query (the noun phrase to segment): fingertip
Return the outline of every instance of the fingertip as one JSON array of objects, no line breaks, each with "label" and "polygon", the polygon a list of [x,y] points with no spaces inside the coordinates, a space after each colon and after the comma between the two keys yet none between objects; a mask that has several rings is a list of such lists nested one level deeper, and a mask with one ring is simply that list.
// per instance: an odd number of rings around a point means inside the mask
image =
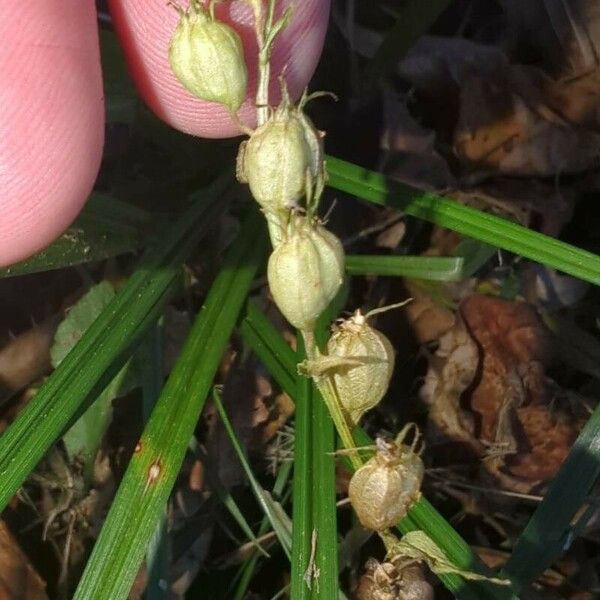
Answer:
[{"label": "fingertip", "polygon": [[104,126],[104,111],[95,8],[92,1],[61,0],[56,2],[20,3],[18,11],[4,2],[0,7],[0,35],[4,43],[0,47],[0,195],[0,265],[5,266],[23,259],[40,250],[54,240],[74,219],[84,203],[93,185],[101,160]]},{"label": "fingertip", "polygon": [[[163,0],[109,0],[111,13],[125,52],[132,76],[142,97],[155,114],[177,129],[200,137],[219,138],[241,135],[239,129],[224,108],[195,98],[184,89],[172,73],[168,61],[168,45],[178,22],[178,14],[172,7],[166,6]],[[295,3],[291,22],[277,40],[272,57],[272,82],[271,89],[273,101],[277,102],[279,98],[278,76],[283,71],[292,96],[297,98],[307,85],[316,67],[322,48],[329,15],[329,0],[306,0]],[[257,51],[251,9],[247,3],[237,0],[218,5],[218,16],[232,24],[241,37],[249,70],[248,97],[239,112],[240,120],[250,126],[254,126],[256,114],[253,98],[256,90],[256,67]],[[286,0],[278,4],[280,12],[293,2]]]}]

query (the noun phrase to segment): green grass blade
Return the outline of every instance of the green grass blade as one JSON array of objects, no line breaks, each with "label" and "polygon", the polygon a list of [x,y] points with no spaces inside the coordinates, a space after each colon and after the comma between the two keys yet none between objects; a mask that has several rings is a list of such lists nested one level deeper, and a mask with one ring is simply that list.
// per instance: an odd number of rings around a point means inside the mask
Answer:
[{"label": "green grass blade", "polygon": [[576,514],[583,504],[588,494],[600,475],[600,405],[598,405],[577,439],[538,507],[516,543],[511,556],[504,569],[504,575],[509,577],[517,589],[521,589],[535,579],[567,550],[576,533],[571,524]]},{"label": "green grass blade", "polygon": [[177,362],[160,396],[129,465],[75,594],[75,599],[114,600],[126,598],[147,548],[148,543],[162,515],[199,416],[207,397],[222,355],[264,253],[264,243],[256,242],[265,238],[259,214],[255,211],[240,233],[208,295],[203,308],[196,320]]},{"label": "green grass blade", "polygon": [[[326,405],[314,383],[310,379],[314,400],[312,404],[312,499],[312,520],[316,535],[314,542],[315,566],[318,571],[317,579],[313,586],[313,598],[328,599],[340,597],[339,578],[335,466],[334,454],[336,447],[336,437],[334,425]],[[338,315],[346,303],[349,289],[349,277],[328,308],[319,318],[315,332],[318,345],[321,347],[325,346],[329,337],[329,326],[334,317]]]},{"label": "green grass blade", "polygon": [[89,402],[100,394],[122,366],[148,326],[158,317],[180,275],[181,264],[224,208],[217,200],[221,192],[230,180],[229,176],[206,192],[199,194],[199,200],[166,232],[162,244],[146,254],[135,273],[87,331],[9,428],[0,437],[0,508],[2,510],[48,449],[60,436]]},{"label": "green grass blade", "polygon": [[189,447],[193,454],[201,461],[204,466],[209,485],[219,500],[225,507],[247,538],[254,543],[257,550],[264,556],[269,557],[268,553],[261,547],[254,533],[232,495],[222,484],[217,474],[210,465],[209,459],[198,443],[195,437],[192,437]]},{"label": "green grass blade", "polygon": [[[139,370],[141,378],[143,401],[143,419],[146,424],[159,398],[163,383],[163,362],[162,358],[163,340],[162,320],[151,326],[141,343],[133,359],[134,364]],[[146,600],[163,600],[168,597],[170,553],[166,515],[164,510],[149,543],[146,555],[146,564],[148,575],[148,581],[146,587]]]},{"label": "green grass blade", "polygon": [[155,227],[150,214],[143,210],[106,195],[94,193],[89,198],[82,212],[74,223],[65,233],[49,246],[32,257],[0,270],[0,278],[51,270],[105,259],[138,249],[148,238]]},{"label": "green grass blade", "polygon": [[327,164],[329,175],[328,183],[331,187],[357,196],[367,201],[396,207],[408,214],[434,223],[556,269],[595,284],[600,284],[600,256],[594,254],[497,217],[430,193],[425,193],[394,181],[380,174],[333,157],[328,157]]},{"label": "green grass blade", "polygon": [[313,385],[310,381],[315,399],[313,406],[312,450],[313,520],[314,527],[317,532],[315,562],[319,574],[317,580],[313,585],[313,598],[318,598],[326,600],[337,598],[339,592],[337,522],[335,467],[334,453],[335,449],[335,431],[328,409]]},{"label": "green grass blade", "polygon": [[[417,530],[425,531],[434,542],[441,548],[451,561],[461,569],[471,571],[490,576],[494,575],[473,552],[468,545],[442,516],[424,497],[411,508],[408,516],[399,523],[398,528],[403,534]],[[517,600],[517,597],[508,586],[500,586],[495,584],[479,581],[467,581],[456,574],[437,575],[449,591],[461,600]]]},{"label": "green grass blade", "polygon": [[[297,402],[295,425],[293,502],[293,532],[291,586],[293,598],[337,598],[339,589],[338,578],[337,517],[335,490],[335,465],[332,454],[335,449],[335,437],[333,424],[327,409],[312,381],[304,377],[297,380],[295,387],[300,394],[294,397]],[[318,321],[316,329],[317,342],[321,345],[326,343],[328,325],[334,315],[338,314],[346,301],[348,292],[347,280],[330,305]],[[290,355],[276,341],[273,347],[280,352],[279,361],[290,357],[294,365],[305,358],[303,338],[298,334],[298,353]],[[280,371],[288,371],[286,379],[294,373],[282,361]],[[263,340],[276,337],[266,329]],[[261,315],[257,313],[256,318],[260,324]]]},{"label": "green grass blade", "polygon": [[[400,525],[405,532],[417,529],[424,530],[459,568],[490,575],[489,571],[468,545],[447,521],[423,497],[411,510],[408,517]],[[261,360],[268,370],[272,364],[286,365],[289,375],[295,374],[296,357],[291,349],[285,350],[286,344],[267,317],[259,311],[252,315],[252,320],[246,323],[256,331],[251,337],[244,334],[245,339]],[[508,589],[485,583],[468,581],[454,575],[445,575],[440,578],[449,590],[462,600],[513,600],[517,597]],[[356,429],[357,445],[372,445],[372,439],[359,428]],[[256,338],[267,342],[255,347],[251,345]],[[297,411],[302,408],[297,395],[292,397],[296,402]],[[274,345],[271,351],[271,340]]]},{"label": "green grass blade", "polygon": [[[310,589],[305,578],[311,559],[311,541],[316,525],[313,519],[313,499],[314,489],[312,479],[312,472],[313,408],[314,398],[312,382],[307,378],[301,378],[296,385],[297,395],[293,397],[296,406],[295,415],[294,459],[293,491],[292,504],[292,523],[291,597],[295,600],[308,600],[313,597],[311,591],[314,581],[309,577]],[[294,365],[304,358],[303,344],[300,334],[298,340],[299,353],[292,363]],[[291,368],[289,374],[293,376]]]},{"label": "green grass blade", "polygon": [[295,357],[294,352],[274,328],[266,329],[261,326],[265,318],[254,299],[250,299],[247,304],[244,318],[240,326],[240,331],[248,344],[254,349],[261,348],[272,359],[268,366],[269,371],[281,387],[289,395],[295,398],[297,391],[297,379],[294,373],[289,371],[289,364],[293,364]]},{"label": "green grass blade", "polygon": [[231,422],[225,410],[220,396],[215,389],[213,392],[213,400],[226,431],[243,468],[255,496],[265,515],[269,521],[281,545],[289,559],[291,556],[291,527],[289,521],[289,517],[283,513],[276,501],[274,501],[270,494],[261,487],[253,472],[250,464],[248,460]]},{"label": "green grass blade", "polygon": [[353,255],[347,255],[346,260],[346,272],[352,275],[374,275],[400,277],[446,282],[451,281],[458,281],[462,279],[464,261],[462,257],[438,257],[402,256]]},{"label": "green grass blade", "polygon": [[[243,600],[246,596],[251,581],[260,559],[259,555],[255,553],[244,565],[239,576],[235,578],[238,582],[232,600]],[[283,492],[289,480],[292,469],[292,462],[290,461],[281,465],[272,491],[272,495],[276,501],[281,503]],[[258,537],[266,534],[269,528],[269,520],[264,516],[258,531]]]},{"label": "green grass blade", "polygon": [[463,259],[462,270],[460,280],[466,279],[472,276],[493,256],[499,251],[496,247],[471,238],[464,238],[458,245],[454,253],[455,256]]}]

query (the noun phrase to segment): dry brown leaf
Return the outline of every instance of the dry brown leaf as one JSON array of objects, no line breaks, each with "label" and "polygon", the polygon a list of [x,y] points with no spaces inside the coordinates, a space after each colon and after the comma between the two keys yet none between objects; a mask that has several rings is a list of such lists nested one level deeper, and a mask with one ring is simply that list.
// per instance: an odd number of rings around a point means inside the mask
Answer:
[{"label": "dry brown leaf", "polygon": [[600,154],[600,122],[595,120],[600,112],[600,82],[596,73],[586,81],[579,80],[562,82],[554,81],[536,67],[513,65],[492,72],[473,72],[462,81],[460,92],[460,114],[454,134],[454,143],[457,156],[466,164],[474,168],[521,176],[548,176],[568,172],[581,172],[597,165]]},{"label": "dry brown leaf", "polygon": [[284,426],[295,411],[295,406],[291,398],[286,393],[281,393],[276,396],[270,410],[269,416],[269,420],[263,424],[261,439],[262,444],[267,444],[273,439],[278,431]]},{"label": "dry brown leaf", "polygon": [[15,539],[10,532],[4,522],[0,520],[0,600],[44,600],[48,598],[45,589],[45,583],[33,567]]},{"label": "dry brown leaf", "polygon": [[461,407],[461,396],[472,383],[477,373],[479,361],[479,350],[469,334],[462,319],[459,317],[452,328],[440,338],[436,354],[429,357],[429,368],[420,392],[421,397],[429,406],[429,418],[431,426],[428,431],[428,439],[433,445],[450,441],[461,441],[480,449],[474,438],[474,424],[471,415]]},{"label": "dry brown leaf", "polygon": [[375,239],[375,247],[391,250],[395,250],[405,236],[406,232],[406,225],[404,221],[397,221],[397,222],[384,229]]},{"label": "dry brown leaf", "polygon": [[23,391],[23,393],[19,394],[4,407],[3,406],[2,415],[0,419],[0,433],[2,433],[15,418],[19,413],[31,400],[37,392],[37,388],[29,387]]},{"label": "dry brown leaf", "polygon": [[99,534],[114,495],[115,487],[114,475],[112,470],[109,456],[101,451],[96,458],[94,465],[93,487],[82,501],[78,504],[77,509],[80,517],[85,523],[85,530],[86,534],[95,539]]},{"label": "dry brown leaf", "polygon": [[[570,80],[554,81],[539,69],[511,64],[500,49],[462,40],[426,37],[428,42],[418,43],[419,51],[407,64],[402,73],[415,87],[419,96],[419,110],[434,129],[426,129],[408,113],[405,98],[386,98],[386,128],[381,145],[384,152],[383,167],[388,175],[421,188],[450,190],[453,197],[476,207],[502,213],[527,226],[532,225],[550,235],[556,235],[571,216],[575,193],[572,186],[560,186],[558,181],[525,181],[514,178],[487,177],[492,173],[552,175],[595,167],[600,153],[600,74],[594,71]],[[452,159],[438,154],[436,150],[440,142],[452,139],[459,159],[474,172],[464,174],[460,181],[451,173]],[[449,105],[456,104],[455,114],[445,123],[438,123],[437,115]],[[442,110],[439,99],[442,95],[445,100]]]},{"label": "dry brown leaf", "polygon": [[196,459],[192,464],[188,478],[189,486],[190,490],[197,492],[201,492],[204,488],[204,480],[205,476],[203,463],[199,460]]},{"label": "dry brown leaf", "polygon": [[489,296],[472,295],[460,304],[461,321],[441,339],[439,349],[431,360],[421,395],[430,405],[430,429],[428,437],[437,443],[441,439],[465,443],[482,458],[484,469],[507,489],[523,493],[530,493],[541,488],[556,472],[566,456],[584,421],[584,415],[575,407],[561,400],[560,388],[546,376],[545,371],[555,358],[554,339],[544,326],[534,308],[523,302],[512,302]]},{"label": "dry brown leaf", "polygon": [[422,291],[418,286],[407,280],[406,285],[407,291],[412,300],[404,309],[404,314],[417,341],[422,344],[437,339],[447,331],[454,325],[455,319],[454,313],[449,309],[435,302],[430,295]]},{"label": "dry brown leaf", "polygon": [[55,331],[60,319],[56,316],[49,319],[14,338],[0,349],[0,402],[38,379],[50,371],[50,348],[53,342]]},{"label": "dry brown leaf", "polygon": [[548,365],[554,356],[553,338],[543,324],[534,308],[526,303],[509,301],[489,296],[472,295],[461,304],[460,312],[472,337],[481,349],[481,376],[476,388],[471,395],[470,407],[481,416],[481,437],[490,443],[494,441],[498,415],[507,402],[520,406],[534,399],[539,403],[545,403],[549,392],[544,374],[544,367]]},{"label": "dry brown leaf", "polygon": [[596,0],[530,0],[526,2],[519,0],[498,0],[505,12],[505,17],[516,47],[520,45],[534,50],[539,58],[548,69],[560,74],[579,73],[597,65],[600,46],[600,13]]}]

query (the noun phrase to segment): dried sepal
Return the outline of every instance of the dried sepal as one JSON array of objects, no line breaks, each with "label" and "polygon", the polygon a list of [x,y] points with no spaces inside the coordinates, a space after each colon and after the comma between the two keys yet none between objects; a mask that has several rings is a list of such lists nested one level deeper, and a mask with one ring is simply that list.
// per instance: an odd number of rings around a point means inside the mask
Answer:
[{"label": "dried sepal", "polygon": [[318,221],[299,214],[293,214],[291,218],[282,241],[274,250],[269,258],[267,272],[270,290],[279,309],[291,324],[302,330],[312,330],[318,317],[335,297],[343,282],[345,257],[342,245],[337,237],[322,226]]},{"label": "dried sepal", "polygon": [[481,581],[486,581],[500,585],[510,585],[510,580],[490,577],[462,569],[452,563],[441,548],[423,531],[416,530],[406,534],[388,550],[387,560],[395,564],[399,562],[414,561],[424,562],[436,575],[451,574],[456,574],[468,580]]},{"label": "dried sepal", "polygon": [[416,440],[411,447],[401,443],[407,429],[406,427],[393,442],[387,442],[380,438],[376,441],[377,453],[353,474],[349,487],[349,495],[350,501],[361,523],[365,528],[377,531],[383,531],[397,524],[407,513],[412,504],[420,498],[420,490],[424,474],[424,464],[415,448]]},{"label": "dried sepal", "polygon": [[239,36],[232,27],[215,19],[212,9],[208,10],[197,0],[191,0],[189,10],[184,10],[174,2],[170,2],[180,12],[180,21],[171,39],[169,49],[169,59],[171,67],[178,80],[191,94],[201,99],[222,104],[232,113],[236,112],[245,100],[247,88],[247,71],[242,44]]},{"label": "dried sepal", "polygon": [[390,561],[380,562],[370,557],[365,564],[365,572],[361,577],[355,595],[356,600],[434,600],[434,589],[427,581],[421,565],[416,561],[411,560],[391,562]]}]

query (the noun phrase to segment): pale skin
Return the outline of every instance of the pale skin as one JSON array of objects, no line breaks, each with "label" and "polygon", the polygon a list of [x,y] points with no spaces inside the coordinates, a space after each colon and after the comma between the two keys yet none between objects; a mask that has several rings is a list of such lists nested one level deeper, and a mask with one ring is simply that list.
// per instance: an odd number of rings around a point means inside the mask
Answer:
[{"label": "pale skin", "polygon": [[[22,260],[47,246],[69,226],[80,211],[93,186],[100,165],[104,132],[104,105],[94,0],[48,0],[23,2],[0,2],[0,179],[0,267]],[[240,131],[222,107],[193,98],[182,88],[170,71],[167,52],[168,42],[178,20],[177,12],[163,0],[110,0],[110,9],[135,82],[142,97],[158,116],[177,129],[202,137],[220,138],[238,135]],[[297,97],[308,83],[320,55],[329,14],[329,0],[296,0],[293,22],[279,39],[272,58],[273,99],[278,95],[277,77],[284,67],[290,92]],[[234,23],[244,42],[250,75],[248,99],[240,111],[241,121],[252,127],[255,116],[254,108],[256,49],[251,8],[238,0],[217,7],[217,16]]]}]

